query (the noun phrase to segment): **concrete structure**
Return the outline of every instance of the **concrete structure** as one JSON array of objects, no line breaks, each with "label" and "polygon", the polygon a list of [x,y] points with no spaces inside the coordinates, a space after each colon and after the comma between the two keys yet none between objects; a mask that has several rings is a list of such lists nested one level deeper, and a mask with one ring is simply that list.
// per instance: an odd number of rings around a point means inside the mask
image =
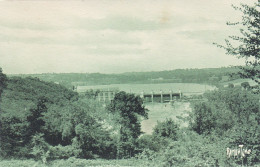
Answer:
[{"label": "concrete structure", "polygon": [[114,97],[116,93],[115,91],[111,91],[107,90],[109,91],[102,91],[98,93],[98,99],[97,97],[98,101],[99,101],[102,102],[100,101],[106,102],[107,101],[111,101]]},{"label": "concrete structure", "polygon": [[147,93],[143,92],[141,94],[141,98],[145,99],[144,100],[144,102],[158,102],[162,103],[167,102],[171,102],[182,98],[182,94],[181,92],[177,93],[174,93],[170,90],[169,92],[165,92],[161,91],[158,93],[156,93],[152,91],[151,93]]},{"label": "concrete structure", "polygon": [[[173,91],[171,90],[168,92],[162,92],[164,91],[157,92],[151,91],[150,93],[146,93],[143,91],[139,94],[135,94],[138,95],[145,101],[143,102],[154,102],[161,103],[168,102],[172,102],[178,99],[180,99],[182,98],[182,94],[180,90],[178,93],[173,93]],[[103,90],[98,93],[98,97],[97,100],[101,102],[107,102],[112,101],[117,91]]]}]

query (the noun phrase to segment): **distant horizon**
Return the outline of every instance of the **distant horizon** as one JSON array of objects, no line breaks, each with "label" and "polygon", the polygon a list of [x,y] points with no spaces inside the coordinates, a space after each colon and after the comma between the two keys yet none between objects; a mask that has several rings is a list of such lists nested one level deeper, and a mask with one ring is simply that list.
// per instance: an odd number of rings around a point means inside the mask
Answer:
[{"label": "distant horizon", "polygon": [[200,68],[182,68],[166,70],[150,71],[133,71],[118,73],[109,73],[93,72],[64,72],[58,73],[54,72],[44,73],[5,73],[3,69],[2,68],[4,74],[9,75],[33,75],[50,74],[100,74],[113,75],[117,75],[129,73],[141,73],[158,72],[168,71],[183,70],[193,70],[197,69],[201,70],[206,69],[212,69],[229,68],[235,68],[241,65],[236,65],[238,66],[230,66],[216,67]]}]

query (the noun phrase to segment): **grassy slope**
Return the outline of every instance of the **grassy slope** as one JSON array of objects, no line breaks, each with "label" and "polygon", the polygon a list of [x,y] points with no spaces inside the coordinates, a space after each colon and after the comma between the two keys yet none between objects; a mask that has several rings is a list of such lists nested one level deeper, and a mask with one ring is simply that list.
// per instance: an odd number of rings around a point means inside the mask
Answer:
[{"label": "grassy slope", "polygon": [[39,98],[44,97],[48,100],[49,105],[66,103],[69,101],[73,101],[78,98],[78,94],[60,85],[49,82],[40,81],[39,79],[35,78],[28,77],[28,78],[13,77],[9,78],[7,87],[4,91],[2,95],[1,104],[0,106],[2,111],[1,116],[6,116],[11,117],[9,116],[21,117],[19,118],[25,117],[29,110],[37,105]]}]

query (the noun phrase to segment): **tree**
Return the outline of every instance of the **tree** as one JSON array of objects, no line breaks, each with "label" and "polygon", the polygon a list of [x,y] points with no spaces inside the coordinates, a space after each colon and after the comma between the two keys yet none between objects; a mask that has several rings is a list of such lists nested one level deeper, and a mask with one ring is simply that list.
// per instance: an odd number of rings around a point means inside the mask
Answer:
[{"label": "tree", "polygon": [[141,126],[140,121],[138,116],[141,116],[145,118],[148,118],[147,109],[143,106],[143,102],[141,98],[138,96],[133,95],[135,94],[129,94],[125,92],[121,91],[115,95],[114,99],[108,107],[108,110],[112,112],[112,113],[119,114],[119,116],[117,122],[118,122],[120,127],[119,130],[119,139],[117,147],[117,156],[129,157],[130,156],[134,153],[137,140],[137,139],[141,134]]},{"label": "tree", "polygon": [[0,68],[0,98],[4,88],[6,88],[7,84],[7,79],[6,75],[2,73],[2,68]]},{"label": "tree", "polygon": [[[45,129],[45,122],[46,124],[45,114],[49,112],[49,108],[52,106],[58,106],[60,107],[66,105],[67,108],[69,102],[77,99],[78,95],[71,91],[59,85],[53,83],[40,81],[39,79],[32,78],[28,78],[12,77],[7,79],[5,76],[0,74],[1,78],[0,82],[3,83],[4,79],[6,79],[4,92],[3,92],[1,101],[0,126],[0,156],[7,157],[27,157],[32,155],[29,154],[32,148],[31,142],[35,135],[40,133],[44,133],[44,138],[48,143],[49,141],[58,142],[55,138],[51,138],[55,140],[46,140],[46,136],[50,136],[50,131],[53,129]],[[50,114],[49,120],[53,120],[54,116]],[[60,117],[58,118],[61,120],[63,119]],[[51,142],[48,144],[52,144]]]},{"label": "tree", "polygon": [[[229,36],[229,39],[226,39],[226,45],[219,45],[217,44],[218,47],[223,48],[226,50],[226,54],[231,55],[237,56],[239,58],[244,58],[245,60],[245,66],[239,67],[241,70],[239,73],[241,77],[246,78],[250,78],[256,82],[260,85],[260,0],[252,5],[254,6],[250,6],[246,4],[241,4],[241,7],[237,7],[233,6],[234,9],[237,10],[241,11],[243,14],[241,22],[233,23],[228,22],[227,25],[234,26],[243,27],[241,28],[240,29],[240,36]],[[235,43],[239,44],[237,45],[233,44]],[[233,41],[233,43],[230,42]]]},{"label": "tree", "polygon": [[178,134],[177,134],[179,129],[179,125],[178,125],[170,118],[171,119],[167,119],[163,122],[157,122],[157,124],[154,129],[153,134],[154,137],[156,137],[169,138],[173,140],[177,140],[178,138]]},{"label": "tree", "polygon": [[248,82],[245,82],[241,83],[241,86],[245,89],[249,89],[250,88],[250,84]]},{"label": "tree", "polygon": [[[206,102],[195,104],[193,112],[190,116],[191,116],[191,120],[190,125],[191,129],[199,134],[213,139],[222,140],[227,142],[227,147],[232,148],[236,147],[239,145],[243,145],[252,150],[252,153],[245,158],[244,162],[250,165],[256,164],[260,162],[259,158],[260,152],[260,143],[259,139],[260,131],[260,120],[259,99],[259,95],[247,90],[242,90],[239,88],[225,88],[206,93],[205,96],[208,100]],[[237,162],[240,163],[241,161]]]},{"label": "tree", "polygon": [[[2,143],[4,139],[5,135],[4,137],[3,131],[4,127],[3,129],[4,120],[2,119],[2,115],[1,111],[2,109],[0,104],[0,132],[1,132],[0,135],[0,150],[2,151],[0,151],[2,154],[0,154],[1,157],[2,155],[4,151],[1,150],[3,150],[3,146],[4,144]],[[4,89],[4,87],[5,89],[7,85],[6,83],[7,79],[6,75],[2,73],[2,68],[0,68],[0,102],[1,104],[1,96]]]},{"label": "tree", "polygon": [[[43,128],[45,133],[44,136],[47,143],[55,147],[55,157],[66,157],[75,156],[83,158],[94,158],[98,157],[105,158],[109,158],[114,157],[115,153],[114,145],[108,130],[102,126],[101,120],[91,114],[96,110],[95,105],[91,106],[88,101],[78,100],[80,101],[71,102],[63,106],[54,106],[49,107],[48,112],[44,113],[43,119],[45,123]],[[76,154],[74,150],[78,150]]]},{"label": "tree", "polygon": [[210,134],[212,130],[215,126],[216,122],[216,118],[215,117],[214,112],[212,109],[210,105],[205,102],[200,103],[194,105],[194,111],[191,116],[192,120],[191,119],[190,124],[191,128],[199,134]]},{"label": "tree", "polygon": [[234,88],[235,87],[233,83],[229,83],[228,86],[228,88]]},{"label": "tree", "polygon": [[42,131],[42,129],[41,129],[44,125],[45,123],[43,119],[42,121],[43,113],[47,112],[47,108],[46,105],[47,99],[44,97],[40,97],[38,101],[38,103],[36,109],[32,109],[30,110],[31,114],[31,115],[27,117],[27,120],[30,124],[30,134],[33,135],[36,133],[41,133]]}]

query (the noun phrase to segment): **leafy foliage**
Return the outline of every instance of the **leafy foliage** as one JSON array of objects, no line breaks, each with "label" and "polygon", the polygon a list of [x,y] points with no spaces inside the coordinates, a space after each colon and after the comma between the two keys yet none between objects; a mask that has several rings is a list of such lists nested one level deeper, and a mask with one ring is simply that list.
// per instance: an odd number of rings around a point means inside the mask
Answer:
[{"label": "leafy foliage", "polygon": [[177,135],[179,128],[179,126],[171,119],[166,119],[166,121],[162,122],[158,122],[155,128],[154,127],[153,136],[158,137],[169,138],[173,140],[177,140],[178,137],[178,133]]},{"label": "leafy foliage", "polygon": [[166,149],[169,145],[171,142],[176,141],[179,139],[179,133],[180,129],[178,124],[177,124],[171,119],[166,119],[165,121],[161,122],[157,122],[157,125],[154,127],[152,135],[148,135],[146,134],[141,136],[138,140],[138,144],[137,146],[140,151],[141,149],[141,153],[138,156],[138,158],[143,158],[149,160],[153,160],[157,157],[156,152],[159,152]]},{"label": "leafy foliage", "polygon": [[232,166],[228,161],[226,155],[222,153],[225,152],[226,147],[226,143],[221,140],[214,140],[201,136],[190,131],[183,131],[179,141],[175,141],[170,143],[167,148],[163,151],[162,157],[160,158],[163,163],[163,166],[188,166],[186,167],[193,166]]},{"label": "leafy foliage", "polygon": [[[96,94],[90,91],[88,96],[80,96],[76,93],[62,86],[52,83],[44,82],[34,78],[24,78],[14,77],[7,81],[8,85],[2,86],[3,90],[2,96],[0,122],[1,131],[0,152],[1,157],[31,158],[42,161],[40,165],[64,166],[64,164],[72,166],[82,166],[96,163],[74,158],[128,158],[135,155],[141,162],[138,166],[237,166],[241,164],[241,159],[228,158],[225,154],[227,147],[234,148],[241,144],[252,150],[251,154],[242,159],[244,164],[251,165],[259,163],[260,151],[259,135],[260,131],[259,95],[251,92],[247,83],[242,84],[244,89],[233,87],[224,88],[205,94],[206,101],[194,104],[194,109],[190,116],[190,129],[182,129],[171,118],[157,124],[152,135],[142,135],[140,120],[149,117],[140,97],[123,92],[117,93],[111,103],[105,108],[93,98]],[[58,161],[55,159],[68,159]],[[48,162],[51,159],[53,164]]]},{"label": "leafy foliage", "polygon": [[3,91],[3,89],[7,86],[6,83],[7,79],[6,75],[2,73],[2,69],[0,67],[0,98]]},{"label": "leafy foliage", "polygon": [[199,134],[206,136],[221,138],[221,140],[228,140],[228,144],[227,147],[236,147],[241,144],[246,146],[246,147],[255,151],[244,159],[244,163],[252,164],[260,162],[259,158],[260,154],[259,150],[260,146],[259,138],[260,130],[259,126],[260,124],[259,97],[258,95],[251,92],[247,90],[243,90],[234,88],[227,88],[225,89],[219,90],[206,94],[208,101],[203,103],[195,104],[193,113],[191,117],[190,127]]},{"label": "leafy foliage", "polygon": [[137,139],[141,134],[141,128],[140,121],[138,116],[143,116],[141,117],[148,118],[147,109],[143,106],[143,102],[141,98],[133,94],[129,94],[124,92],[120,92],[115,95],[114,99],[108,107],[108,110],[112,112],[112,113],[119,114],[119,117],[117,117],[117,122],[118,122],[120,126],[119,131],[119,139],[117,145],[117,156],[122,157],[120,156],[127,157],[133,155],[135,151],[135,148]]},{"label": "leafy foliage", "polygon": [[37,133],[44,133],[42,129],[45,123],[42,119],[43,113],[46,113],[48,111],[48,107],[54,104],[63,105],[70,101],[76,100],[78,97],[77,93],[72,92],[61,86],[56,84],[52,83],[43,82],[38,79],[32,78],[23,78],[15,77],[8,79],[7,86],[3,93],[2,101],[0,106],[2,111],[0,116],[1,130],[1,152],[2,156],[29,156],[30,148],[29,144],[33,136]]},{"label": "leafy foliage", "polygon": [[45,124],[45,123],[42,119],[43,113],[45,113],[47,112],[47,108],[45,103],[47,102],[46,98],[45,97],[41,97],[40,99],[39,97],[38,103],[36,109],[30,109],[30,114],[27,118],[28,123],[29,121],[29,133],[33,135],[37,133],[41,133],[42,131],[42,129],[41,129]]},{"label": "leafy foliage", "polygon": [[[9,79],[7,88],[4,91],[3,96],[3,100],[1,104],[1,108],[3,111],[0,118],[1,128],[1,156],[6,157],[14,156],[15,157],[32,157],[45,161],[57,157],[61,158],[73,156],[88,158],[102,157],[109,158],[114,156],[114,152],[109,150],[113,150],[113,140],[110,136],[109,131],[102,127],[102,125],[98,117],[96,120],[94,112],[97,110],[96,105],[91,105],[87,99],[87,101],[79,100],[77,93],[73,92],[62,86],[52,83],[43,82],[38,79],[30,78],[20,78],[17,77]],[[68,147],[70,151],[64,152]]]},{"label": "leafy foliage", "polygon": [[49,147],[50,147],[48,143],[46,143],[43,137],[43,134],[39,133],[35,134],[32,138],[31,142],[32,148],[31,154],[32,154],[36,160],[42,160],[43,163],[46,163],[47,162],[47,158],[49,158],[49,152],[50,154]]},{"label": "leafy foliage", "polygon": [[227,142],[224,140],[220,140],[206,137],[198,134],[192,131],[185,129],[180,129],[178,132],[178,140],[170,140],[169,138],[167,145],[165,145],[156,151],[148,149],[146,149],[140,154],[136,157],[145,160],[149,163],[145,166],[178,166],[182,167],[199,166],[237,166],[228,160],[225,154],[222,153],[226,151]]},{"label": "leafy foliage", "polygon": [[209,134],[214,127],[215,127],[216,121],[216,117],[213,112],[210,106],[209,106],[205,103],[200,103],[196,105],[195,105],[194,109],[193,122],[190,123],[193,130],[197,132],[199,134]]},{"label": "leafy foliage", "polygon": [[[139,147],[143,150],[137,157],[145,160],[149,162],[147,166],[232,166],[238,166],[243,164],[249,166],[258,165],[260,161],[259,156],[260,145],[259,140],[260,129],[259,122],[260,117],[259,104],[259,96],[246,89],[228,87],[204,94],[208,101],[200,102],[195,102],[192,113],[190,113],[190,123],[188,129],[183,128],[179,129],[177,125],[172,121],[167,120],[158,124],[154,129],[153,135],[144,135],[139,140]],[[243,158],[231,157],[226,156],[226,149],[231,148],[233,149],[238,148],[238,145],[242,145],[253,152]],[[174,134],[172,138],[170,134]]]},{"label": "leafy foliage", "polygon": [[40,161],[36,161],[32,159],[20,160],[13,160],[15,159],[7,160],[1,160],[0,162],[0,166],[7,167],[31,167],[35,166],[40,167],[62,167],[66,166],[73,167],[78,167],[97,166],[123,166],[127,166],[140,167],[144,166],[144,162],[143,160],[131,159],[110,160],[100,159],[93,160],[89,160],[72,157],[71,157],[67,159],[61,159],[52,161],[45,164]]},{"label": "leafy foliage", "polygon": [[233,6],[235,10],[240,10],[243,14],[242,19],[240,22],[234,23],[227,23],[227,24],[232,26],[236,26],[240,28],[240,36],[229,36],[229,41],[227,38],[226,40],[226,44],[225,46],[221,45],[217,45],[220,47],[225,49],[227,53],[227,54],[236,56],[239,58],[245,58],[245,64],[246,66],[239,68],[242,70],[239,74],[243,77],[247,78],[251,78],[259,84],[260,84],[260,37],[259,39],[260,33],[260,2],[259,0],[252,6],[250,6],[246,4],[242,4],[240,5],[242,6],[238,7]]}]

